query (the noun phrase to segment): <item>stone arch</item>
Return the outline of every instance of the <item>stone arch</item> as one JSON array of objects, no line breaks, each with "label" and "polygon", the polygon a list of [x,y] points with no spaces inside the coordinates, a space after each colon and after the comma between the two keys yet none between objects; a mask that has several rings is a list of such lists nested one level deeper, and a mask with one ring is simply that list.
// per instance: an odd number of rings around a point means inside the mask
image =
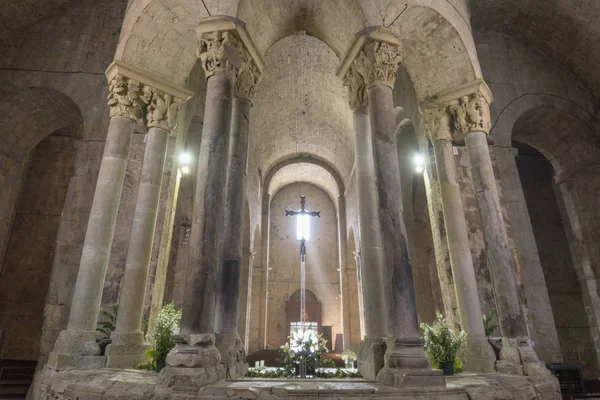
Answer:
[{"label": "stone arch", "polygon": [[481,77],[481,70],[469,24],[463,15],[448,3],[432,0],[418,0],[414,5],[409,7],[391,27],[393,31],[400,39],[402,43],[403,64],[412,80],[419,102],[438,93],[443,90],[469,82]]},{"label": "stone arch", "polygon": [[4,337],[0,339],[0,358],[6,358],[35,361],[49,350],[50,341],[42,337],[42,330],[62,328],[48,326],[57,323],[57,318],[51,320],[44,319],[46,301],[50,294],[55,274],[65,273],[67,268],[59,264],[53,265],[55,253],[60,245],[58,241],[67,194],[71,178],[76,174],[75,165],[78,149],[77,141],[82,135],[82,118],[79,109],[69,97],[55,90],[37,87],[19,90],[13,87],[4,90],[0,107],[7,118],[1,122],[6,129],[0,134],[0,187],[0,269],[2,276],[0,287],[5,296],[0,299],[0,318]]},{"label": "stone arch", "polygon": [[[543,94],[522,96],[508,104],[497,119],[495,132],[500,143],[505,143],[510,139],[510,143],[518,149],[517,164],[545,280],[564,362],[577,362],[585,365],[584,374],[588,377],[598,373],[600,354],[575,350],[585,340],[569,341],[570,323],[565,321],[565,314],[573,317],[585,308],[587,312],[579,314],[582,320],[577,324],[588,324],[587,332],[589,341],[594,342],[600,337],[598,326],[600,315],[595,305],[599,300],[593,283],[598,275],[600,267],[595,261],[600,251],[592,242],[599,229],[596,215],[595,196],[591,195],[596,185],[598,171],[596,165],[600,157],[600,125],[594,117],[574,102],[555,96]],[[581,305],[569,311],[566,307],[572,303],[566,297],[567,277],[556,282],[554,278],[561,274],[572,274],[572,292],[574,301],[581,301]],[[544,227],[553,217],[558,228]],[[579,354],[588,354],[589,359],[581,360]],[[559,265],[565,265],[556,271],[550,272]]]},{"label": "stone arch", "polygon": [[[308,180],[308,176],[304,177],[310,182],[313,183],[328,193],[335,205],[337,197],[342,196],[345,192],[345,186],[341,176],[334,166],[327,161],[317,156],[305,154],[299,154],[293,155],[278,162],[269,169],[265,176],[263,186],[263,194],[269,194],[273,196],[281,189],[299,178],[301,179],[298,168],[300,168],[304,165],[313,165],[316,169],[325,173],[327,177],[318,177],[313,174],[313,179]],[[285,173],[286,177],[282,177],[276,185],[273,184],[273,179],[280,173]]]}]

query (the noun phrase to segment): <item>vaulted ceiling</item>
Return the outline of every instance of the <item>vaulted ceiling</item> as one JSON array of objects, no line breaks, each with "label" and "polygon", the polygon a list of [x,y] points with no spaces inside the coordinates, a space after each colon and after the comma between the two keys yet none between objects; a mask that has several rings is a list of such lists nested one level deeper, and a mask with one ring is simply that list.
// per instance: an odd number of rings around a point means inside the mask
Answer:
[{"label": "vaulted ceiling", "polygon": [[521,42],[531,46],[548,55],[574,72],[596,98],[600,97],[600,0],[471,0],[472,25],[474,29],[490,29],[510,36]]}]

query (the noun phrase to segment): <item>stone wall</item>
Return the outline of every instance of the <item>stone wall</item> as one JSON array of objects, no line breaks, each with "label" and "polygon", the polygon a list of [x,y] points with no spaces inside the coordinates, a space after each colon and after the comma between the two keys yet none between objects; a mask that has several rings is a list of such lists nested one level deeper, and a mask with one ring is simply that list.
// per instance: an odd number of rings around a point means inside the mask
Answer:
[{"label": "stone wall", "polygon": [[0,341],[0,358],[10,359],[35,360],[39,357],[41,331],[44,315],[44,306],[50,278],[57,234],[70,178],[73,174],[76,150],[73,137],[49,136],[36,147],[31,154],[23,181],[22,189],[16,204],[14,221],[5,257],[0,270],[0,330],[2,334]]},{"label": "stone wall", "polygon": [[529,210],[529,214],[536,240],[558,335],[564,363],[581,365],[585,377],[592,377],[598,374],[596,353],[584,350],[594,347],[589,324],[584,305],[580,286],[570,253],[568,241],[561,213],[556,195],[560,195],[553,183],[553,172],[551,164],[541,155],[525,155],[517,157],[517,164]]},{"label": "stone wall", "polygon": [[339,288],[337,222],[335,207],[330,198],[321,190],[311,185],[303,183],[297,183],[287,186],[275,195],[271,203],[271,216],[270,239],[267,323],[267,348],[275,349],[287,342],[287,332],[285,306],[288,299],[300,286],[299,242],[296,238],[296,218],[285,217],[285,210],[294,210],[299,208],[299,197],[302,193],[307,196],[307,206],[309,210],[321,211],[321,218],[312,218],[310,222],[310,238],[307,243],[306,274],[307,289],[315,294],[322,305],[322,325],[332,325],[332,338],[342,333]]}]

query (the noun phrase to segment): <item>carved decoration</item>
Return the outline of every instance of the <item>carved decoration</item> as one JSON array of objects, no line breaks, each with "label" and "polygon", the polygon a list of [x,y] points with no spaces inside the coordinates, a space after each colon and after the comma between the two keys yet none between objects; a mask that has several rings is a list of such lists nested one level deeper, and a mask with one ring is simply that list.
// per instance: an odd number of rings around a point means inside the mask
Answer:
[{"label": "carved decoration", "polygon": [[446,107],[437,106],[434,104],[424,106],[423,115],[427,128],[427,135],[432,142],[438,140],[452,140],[450,116]]},{"label": "carved decoration", "polygon": [[147,109],[146,118],[148,127],[157,127],[165,130],[171,132],[177,123],[177,114],[183,103],[180,99],[175,98],[168,94],[163,94],[153,89],[153,93],[151,101]]},{"label": "carved decoration", "polygon": [[368,93],[366,87],[365,82],[362,76],[358,71],[356,66],[357,60],[355,60],[348,70],[344,78],[344,86],[348,87],[349,99],[349,103],[351,110],[359,106],[366,106],[368,103]]},{"label": "carved decoration", "polygon": [[240,40],[233,31],[214,31],[203,33],[200,38],[200,43],[197,55],[200,60],[207,79],[216,74],[227,74],[233,79],[237,73],[237,71],[241,66],[241,58],[238,49],[240,49]]},{"label": "carved decoration", "polygon": [[241,98],[252,100],[256,93],[256,85],[257,85],[261,75],[257,65],[248,52],[243,46],[241,41],[238,41],[237,49],[236,49],[240,59],[240,66],[237,71],[235,84],[234,87],[234,95]]},{"label": "carved decoration", "polygon": [[448,111],[452,117],[452,121],[454,129],[454,140],[463,139],[465,135],[471,132],[482,132],[489,133],[491,125],[491,121],[489,104],[487,100],[479,91],[471,95],[463,96],[458,100],[451,102],[448,106]]},{"label": "carved decoration", "polygon": [[111,117],[117,116],[121,116],[136,120],[141,120],[143,109],[150,101],[152,97],[152,92],[150,88],[133,79],[130,79],[118,73],[109,83],[109,89],[108,102]]},{"label": "carved decoration", "polygon": [[354,63],[358,72],[363,78],[366,84],[367,88],[377,85],[385,85],[393,88],[394,83],[397,77],[397,70],[402,60],[399,46],[383,42],[372,41],[364,46]]}]

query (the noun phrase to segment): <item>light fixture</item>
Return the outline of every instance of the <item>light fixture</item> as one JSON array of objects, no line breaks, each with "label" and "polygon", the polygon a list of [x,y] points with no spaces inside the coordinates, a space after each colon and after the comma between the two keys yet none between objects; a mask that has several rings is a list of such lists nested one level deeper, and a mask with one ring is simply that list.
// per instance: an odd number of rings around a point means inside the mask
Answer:
[{"label": "light fixture", "polygon": [[190,164],[192,159],[190,154],[186,152],[179,154],[179,160],[180,164],[184,165],[188,165]]},{"label": "light fixture", "polygon": [[299,214],[301,215],[297,215],[297,240],[309,240],[310,230],[310,216],[305,214]]},{"label": "light fixture", "polygon": [[425,159],[421,154],[416,154],[413,158],[413,162],[415,167],[415,172],[421,175],[424,171]]},{"label": "light fixture", "polygon": [[184,175],[189,173],[190,171],[190,166],[192,159],[191,154],[186,152],[184,152],[179,155],[179,159],[180,171]]}]

